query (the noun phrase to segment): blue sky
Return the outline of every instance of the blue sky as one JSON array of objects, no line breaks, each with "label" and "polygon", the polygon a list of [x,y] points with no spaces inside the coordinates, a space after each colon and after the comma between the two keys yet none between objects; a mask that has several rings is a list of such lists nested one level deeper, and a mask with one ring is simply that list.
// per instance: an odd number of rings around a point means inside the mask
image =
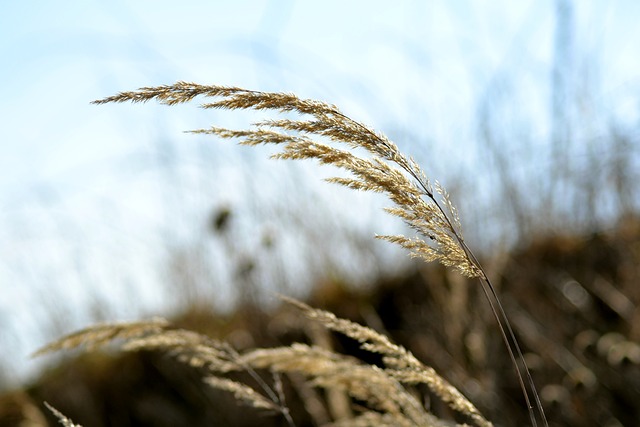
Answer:
[{"label": "blue sky", "polygon": [[[119,136],[109,113],[88,105],[89,100],[119,90],[184,79],[300,92],[338,102],[347,99],[370,115],[409,115],[417,106],[429,111],[436,126],[451,126],[452,119],[473,115],[470,105],[497,71],[522,69],[523,80],[543,78],[552,53],[554,2],[464,1],[404,2],[392,5],[385,2],[313,2],[297,3],[284,1],[186,2],[178,6],[171,2],[72,2],[61,9],[57,3],[38,1],[7,4],[0,20],[2,31],[1,51],[4,65],[0,71],[2,94],[0,108],[6,124],[1,130],[2,150],[0,166],[6,175],[0,187],[3,196],[23,190],[25,184],[58,178],[76,167],[126,152],[133,145]],[[579,5],[577,16],[579,41],[596,55],[604,79],[603,92],[623,97],[628,87],[635,88],[639,67],[636,52],[640,39],[635,23],[640,9],[636,2],[600,2]],[[374,103],[374,109],[362,104],[358,97]]]},{"label": "blue sky", "polygon": [[[455,183],[458,175],[481,169],[484,148],[477,145],[478,106],[484,98],[493,102],[493,93],[506,93],[513,102],[506,107],[505,121],[522,122],[530,145],[522,149],[514,139],[504,149],[515,154],[545,152],[549,131],[549,84],[553,50],[556,1],[433,1],[330,1],[314,2],[268,1],[206,2],[123,1],[25,2],[5,2],[0,17],[0,171],[0,292],[6,296],[0,303],[0,326],[8,328],[1,345],[21,349],[10,363],[23,369],[25,355],[55,331],[41,326],[50,320],[46,311],[55,311],[62,329],[81,326],[101,307],[79,310],[86,298],[99,299],[119,316],[129,318],[156,311],[165,303],[151,288],[164,274],[160,268],[166,233],[178,247],[198,242],[198,221],[203,221],[203,210],[219,204],[243,205],[283,197],[277,187],[255,186],[271,180],[285,186],[262,152],[255,155],[181,132],[210,125],[215,118],[232,127],[248,119],[186,107],[171,109],[154,105],[90,106],[90,101],[119,91],[183,80],[290,92],[335,103],[348,113],[391,136],[406,151],[414,155],[432,177]],[[573,62],[581,75],[589,72],[594,86],[587,104],[599,119],[588,125],[596,135],[613,121],[627,127],[637,123],[640,68],[640,3],[633,1],[575,2]],[[359,213],[351,218],[371,235],[380,231],[379,216]],[[354,200],[322,187],[309,196],[313,200]],[[471,179],[482,193],[492,186],[480,173]],[[523,159],[522,170],[536,167],[536,156]],[[246,178],[246,164],[251,166],[255,179]],[[140,295],[141,307],[131,301],[131,294]],[[316,169],[302,171],[315,180]],[[158,190],[164,184],[172,191]]]}]

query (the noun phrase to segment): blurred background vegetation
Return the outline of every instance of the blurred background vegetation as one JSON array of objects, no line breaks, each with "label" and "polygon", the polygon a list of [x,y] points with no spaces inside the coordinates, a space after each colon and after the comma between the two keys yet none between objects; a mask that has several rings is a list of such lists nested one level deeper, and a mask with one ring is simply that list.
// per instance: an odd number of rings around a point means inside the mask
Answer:
[{"label": "blurred background vegetation", "polygon": [[[182,80],[291,92],[337,104],[349,115],[385,133],[447,188],[459,210],[468,242],[480,253],[503,298],[526,352],[552,425],[633,425],[640,417],[640,309],[639,279],[640,80],[638,6],[632,3],[556,1],[540,2],[418,1],[395,6],[380,2],[326,2],[254,1],[227,5],[90,2],[62,12],[43,2],[10,7],[0,19],[5,42],[1,49],[11,66],[3,70],[3,125],[0,161],[5,176],[0,187],[0,348],[5,349],[0,360],[0,425],[16,425],[26,412],[38,419],[44,398],[84,425],[203,425],[216,418],[221,425],[282,424],[282,420],[237,415],[223,396],[199,390],[192,374],[170,375],[178,368],[157,355],[86,357],[72,363],[49,359],[46,373],[28,355],[45,342],[95,321],[160,316],[229,340],[238,347],[282,344],[303,335],[274,297],[274,292],[295,296],[386,332],[459,387],[489,418],[506,425],[528,422],[509,363],[488,310],[475,286],[436,267],[413,263],[402,251],[372,238],[376,234],[403,232],[402,225],[384,216],[385,200],[324,184],[321,179],[332,173],[312,165],[269,161],[267,149],[247,148],[180,132],[213,124],[239,128],[261,117],[149,105],[88,106],[88,101],[124,90]],[[161,403],[168,413],[152,411]]]}]

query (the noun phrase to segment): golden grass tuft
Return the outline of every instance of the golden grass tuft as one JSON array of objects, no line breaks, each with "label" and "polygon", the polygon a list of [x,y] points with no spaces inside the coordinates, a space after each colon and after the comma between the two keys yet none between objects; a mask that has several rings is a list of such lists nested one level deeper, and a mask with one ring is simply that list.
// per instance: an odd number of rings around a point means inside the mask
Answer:
[{"label": "golden grass tuft", "polygon": [[[258,121],[248,130],[233,130],[217,127],[192,131],[194,133],[209,134],[228,139],[239,139],[242,145],[275,144],[282,147],[282,151],[272,157],[279,159],[315,159],[324,164],[329,164],[350,172],[352,177],[333,177],[329,181],[358,190],[385,193],[396,206],[387,211],[400,218],[417,232],[418,238],[399,236],[378,236],[408,248],[414,255],[429,261],[438,261],[457,270],[468,277],[481,277],[483,273],[476,260],[468,253],[460,231],[457,213],[441,185],[433,187],[414,159],[405,157],[387,137],[346,116],[335,105],[313,100],[303,100],[292,94],[260,92],[233,87],[199,85],[194,83],[179,82],[171,86],[148,87],[132,92],[125,92],[94,102],[100,104],[115,102],[146,102],[154,99],[169,106],[191,101],[198,96],[223,98],[215,102],[201,104],[201,108],[272,110],[283,112],[294,112],[311,118],[296,120],[287,119]],[[320,136],[334,143],[346,145],[346,150],[311,139],[311,135]],[[359,157],[348,149],[365,149],[371,158]]]},{"label": "golden grass tuft", "polygon": [[[363,349],[384,356],[384,368],[364,363],[358,359],[321,348],[300,343],[282,347],[253,349],[240,354],[228,344],[187,330],[171,329],[164,321],[154,320],[147,322],[125,323],[90,327],[61,338],[37,351],[37,355],[83,346],[92,349],[107,345],[113,341],[121,341],[121,348],[126,351],[154,350],[163,352],[190,366],[204,370],[203,381],[209,386],[232,393],[239,402],[244,402],[255,408],[280,413],[286,418],[290,425],[295,425],[288,412],[279,380],[272,387],[258,372],[266,370],[275,375],[282,373],[303,375],[311,386],[345,393],[356,402],[367,407],[349,421],[342,419],[327,425],[368,425],[375,420],[410,426],[437,426],[446,425],[427,410],[406,386],[423,382],[452,409],[466,416],[480,427],[489,427],[493,424],[486,420],[473,404],[431,368],[424,365],[405,349],[392,343],[387,337],[359,324],[337,317],[329,312],[313,308],[301,302],[287,298],[287,302],[300,309],[307,318],[316,321],[329,330],[341,333],[360,342]],[[233,372],[248,372],[258,388],[221,376]]]},{"label": "golden grass tuft", "polygon": [[95,325],[77,332],[51,343],[36,351],[32,356],[37,356],[62,350],[69,350],[85,345],[89,351],[110,343],[115,340],[120,339],[127,340],[162,330],[169,323],[163,319],[153,319],[148,321],[123,323],[112,323]]}]

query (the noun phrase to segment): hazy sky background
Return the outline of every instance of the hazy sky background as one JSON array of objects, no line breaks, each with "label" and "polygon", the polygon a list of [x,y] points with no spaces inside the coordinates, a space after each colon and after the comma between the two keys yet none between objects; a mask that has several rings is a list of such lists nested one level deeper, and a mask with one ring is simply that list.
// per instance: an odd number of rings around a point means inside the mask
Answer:
[{"label": "hazy sky background", "polygon": [[[491,185],[482,182],[483,148],[477,146],[479,104],[495,102],[494,95],[509,97],[503,120],[510,126],[522,126],[528,143],[522,169],[537,168],[537,153],[546,152],[550,131],[550,85],[558,4],[573,4],[570,60],[578,74],[592,85],[586,105],[597,120],[588,123],[589,135],[603,133],[613,121],[625,129],[638,123],[640,60],[640,3],[633,1],[556,2],[552,1],[377,1],[284,1],[188,2],[141,1],[3,2],[0,17],[0,171],[0,348],[14,348],[5,364],[16,369],[6,380],[13,380],[36,365],[26,356],[54,334],[84,325],[90,317],[131,317],[162,311],[167,294],[153,288],[167,273],[158,264],[167,258],[167,242],[187,254],[192,246],[208,255],[218,253],[205,240],[207,213],[218,206],[252,207],[255,212],[274,199],[284,200],[273,212],[296,204],[278,191],[296,189],[286,178],[309,174],[315,181],[316,169],[269,164],[264,151],[253,154],[229,144],[181,132],[221,121],[223,126],[241,126],[254,116],[204,112],[192,107],[169,108],[155,105],[89,105],[90,101],[119,91],[183,80],[291,92],[335,103],[352,116],[391,136],[404,151],[414,155],[432,177],[485,192]],[[312,190],[306,203],[333,199],[370,205],[371,201],[322,188]],[[379,231],[376,215],[364,211],[351,217],[371,235]],[[238,240],[251,247],[254,232],[248,226]],[[519,158],[518,139],[501,148]]]}]

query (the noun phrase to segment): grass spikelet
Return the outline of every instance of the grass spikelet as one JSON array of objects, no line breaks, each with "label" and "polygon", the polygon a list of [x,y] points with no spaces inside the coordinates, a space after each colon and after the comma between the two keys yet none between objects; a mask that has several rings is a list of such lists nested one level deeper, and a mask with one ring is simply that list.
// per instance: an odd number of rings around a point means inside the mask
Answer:
[{"label": "grass spikelet", "polygon": [[228,343],[212,339],[207,336],[186,330],[168,330],[130,340],[123,345],[123,350],[129,351],[146,350],[158,350],[166,352],[175,357],[180,361],[193,367],[205,368],[210,371],[223,373],[242,370],[243,366],[237,362],[238,354]]},{"label": "grass spikelet", "polygon": [[384,364],[387,368],[386,373],[401,382],[409,384],[423,383],[427,385],[430,389],[453,409],[468,416],[480,426],[488,426],[493,425],[484,418],[477,408],[454,387],[438,374],[434,369],[423,364],[410,352],[401,346],[394,344],[385,336],[369,328],[348,320],[339,318],[330,312],[313,308],[301,302],[288,298],[282,298],[287,302],[301,309],[308,318],[318,322],[328,329],[341,333],[361,343],[361,348],[368,351],[382,355]]},{"label": "grass spikelet", "polygon": [[281,412],[281,408],[276,404],[255,391],[254,389],[236,381],[225,378],[214,376],[209,376],[202,379],[206,384],[217,389],[224,390],[232,393],[237,400],[244,402],[255,408],[277,412]]},{"label": "grass spikelet", "polygon": [[413,425],[424,425],[424,417],[426,413],[418,401],[405,390],[397,380],[387,374],[381,369],[374,366],[362,364],[355,359],[337,354],[317,347],[300,344],[293,344],[292,346],[269,349],[260,349],[250,352],[243,356],[243,360],[248,364],[256,368],[268,368],[277,372],[300,373],[311,378],[313,385],[329,389],[337,388],[346,392],[352,397],[366,403],[368,408],[375,410],[398,415],[402,414],[412,420]]},{"label": "grass spikelet", "polygon": [[60,423],[61,424],[66,427],[83,427],[79,424],[76,424],[71,420],[47,402],[44,402],[44,404],[58,419]]},{"label": "grass spikelet", "polygon": [[118,339],[126,340],[161,331],[169,324],[165,319],[153,319],[148,321],[123,323],[102,324],[89,327],[69,335],[63,337],[47,345],[36,351],[33,355],[34,357],[62,350],[70,350],[82,346],[86,346],[88,350],[94,350],[111,342]]}]

